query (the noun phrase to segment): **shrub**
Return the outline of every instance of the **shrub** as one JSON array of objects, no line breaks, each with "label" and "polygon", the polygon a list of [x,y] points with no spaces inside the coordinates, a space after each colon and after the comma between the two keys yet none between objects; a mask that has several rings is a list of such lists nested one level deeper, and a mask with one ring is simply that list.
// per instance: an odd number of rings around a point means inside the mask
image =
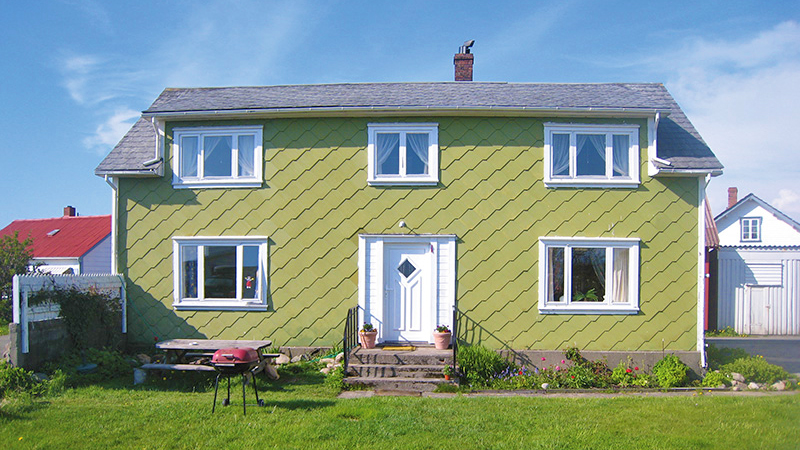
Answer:
[{"label": "shrub", "polygon": [[574,365],[567,370],[564,379],[565,384],[568,388],[579,389],[586,389],[598,386],[593,372],[590,367],[579,365]]},{"label": "shrub", "polygon": [[461,348],[458,354],[458,364],[462,373],[462,381],[471,386],[489,386],[495,378],[505,370],[512,368],[514,366],[497,353],[482,346],[466,346]]},{"label": "shrub", "polygon": [[650,374],[646,373],[637,373],[636,377],[635,377],[631,383],[632,386],[640,387],[645,388],[654,388],[658,386],[658,381],[656,377]]},{"label": "shrub", "polygon": [[614,384],[623,387],[627,387],[633,385],[636,378],[634,371],[630,366],[630,360],[628,364],[621,361],[613,370],[611,375],[611,379]]},{"label": "shrub", "polygon": [[653,369],[653,374],[657,379],[660,386],[666,389],[678,386],[682,386],[686,384],[688,380],[688,368],[676,355],[667,355],[656,363]]},{"label": "shrub", "polygon": [[42,383],[33,374],[33,372],[27,371],[22,368],[10,366],[5,360],[0,360],[0,399],[16,393],[28,392],[37,394],[42,392]]},{"label": "shrub", "polygon": [[[119,352],[112,350],[91,348],[82,352],[74,351],[66,355],[54,363],[45,364],[45,370],[54,376],[61,371],[64,378],[63,383],[68,386],[74,386],[101,382],[111,379],[132,375],[132,363]],[[96,364],[96,368],[89,373],[79,373],[78,368],[89,363]]]},{"label": "shrub", "polygon": [[705,332],[705,337],[734,337],[747,336],[745,335],[741,335],[735,331],[732,327],[728,326],[720,330],[710,330]]},{"label": "shrub", "polygon": [[727,348],[723,347],[719,348],[712,344],[707,347],[707,355],[709,367],[710,370],[718,370],[723,365],[731,363],[740,358],[747,358],[751,356],[744,350],[739,348]]},{"label": "shrub", "polygon": [[739,373],[748,381],[759,383],[770,384],[780,380],[788,379],[788,374],[782,367],[768,363],[762,356],[756,356],[737,359],[731,363],[726,364],[721,367],[720,371],[726,373]]},{"label": "shrub", "polygon": [[338,366],[329,372],[326,377],[324,383],[328,388],[335,392],[340,392],[345,388],[344,377],[344,371],[342,366]]},{"label": "shrub", "polygon": [[714,371],[709,371],[705,376],[702,381],[702,387],[714,387],[727,386],[731,384],[731,380],[724,374],[720,372]]}]

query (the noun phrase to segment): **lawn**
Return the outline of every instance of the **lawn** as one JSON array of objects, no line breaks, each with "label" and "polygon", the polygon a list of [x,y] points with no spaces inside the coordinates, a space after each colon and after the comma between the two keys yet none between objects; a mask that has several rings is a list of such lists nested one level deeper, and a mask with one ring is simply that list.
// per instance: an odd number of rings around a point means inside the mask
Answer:
[{"label": "lawn", "polygon": [[[510,397],[475,397],[457,396],[449,398],[379,397],[338,400],[317,375],[285,375],[280,382],[262,382],[261,396],[268,402],[265,408],[249,407],[247,416],[243,416],[240,403],[241,385],[232,386],[232,405],[211,414],[212,391],[207,378],[195,383],[182,382],[180,374],[164,379],[149,380],[144,386],[132,387],[129,380],[115,380],[103,384],[72,389],[59,396],[32,402],[12,400],[0,408],[0,441],[8,448],[374,448],[626,448],[644,449],[685,448],[797,448],[800,444],[795,423],[800,414],[799,394],[755,397],[711,395],[668,397],[629,396],[605,398]],[[248,400],[254,402],[253,390],[248,386]]]}]

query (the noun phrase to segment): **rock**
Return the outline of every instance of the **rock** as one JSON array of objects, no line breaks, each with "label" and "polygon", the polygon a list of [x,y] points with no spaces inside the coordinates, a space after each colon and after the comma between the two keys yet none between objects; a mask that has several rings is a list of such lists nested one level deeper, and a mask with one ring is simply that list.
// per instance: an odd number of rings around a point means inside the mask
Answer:
[{"label": "rock", "polygon": [[742,386],[739,384],[735,384],[732,388],[733,391],[739,391],[743,390]]},{"label": "rock", "polygon": [[332,364],[336,361],[335,360],[334,358],[323,358],[318,361],[322,364],[326,364],[324,365]]},{"label": "rock", "polygon": [[778,391],[784,391],[786,388],[786,383],[783,381],[778,381],[771,386],[772,388]]},{"label": "rock", "polygon": [[303,356],[304,355],[298,355],[296,356],[291,358],[290,362],[293,363],[299,362],[300,361],[304,359]]},{"label": "rock", "polygon": [[290,362],[291,361],[289,357],[283,354],[280,354],[280,356],[276,358],[275,363],[278,365],[286,364]]},{"label": "rock", "polygon": [[134,385],[138,385],[144,383],[146,379],[147,373],[146,371],[138,368],[134,368],[133,370],[134,380]]},{"label": "rock", "polygon": [[750,382],[748,385],[748,389],[755,390],[757,390],[761,388],[761,385],[758,384],[754,382]]},{"label": "rock", "polygon": [[49,378],[45,373],[37,372],[33,374],[33,377],[37,379],[39,381],[45,381],[49,380]]},{"label": "rock", "polygon": [[731,373],[731,378],[733,381],[744,382],[745,380],[743,376],[741,374],[737,373]]},{"label": "rock", "polygon": [[145,354],[141,353],[136,355],[136,359],[138,360],[140,364],[147,364],[151,363],[151,357]]},{"label": "rock", "polygon": [[335,360],[336,363],[341,363],[344,359],[344,354],[345,353],[341,352],[340,353],[336,355]]},{"label": "rock", "polygon": [[549,383],[543,383],[541,386],[543,390],[547,390],[549,387],[550,386]]},{"label": "rock", "polygon": [[327,369],[328,368],[332,368],[331,369],[335,367],[337,365],[333,362],[330,362],[326,364]]},{"label": "rock", "polygon": [[321,369],[320,372],[326,375],[330,374],[331,368],[326,367],[326,368]]},{"label": "rock", "polygon": [[278,380],[280,377],[276,367],[274,365],[270,364],[266,364],[264,367],[264,371],[268,378],[272,380]]}]

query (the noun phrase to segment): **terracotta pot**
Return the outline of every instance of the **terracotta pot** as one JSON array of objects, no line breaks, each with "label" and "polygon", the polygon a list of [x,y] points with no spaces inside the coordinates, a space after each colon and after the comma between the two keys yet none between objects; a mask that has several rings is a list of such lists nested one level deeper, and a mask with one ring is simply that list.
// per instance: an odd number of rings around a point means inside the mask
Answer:
[{"label": "terracotta pot", "polygon": [[363,331],[359,332],[359,337],[362,348],[369,349],[375,348],[376,344],[377,330],[376,331],[366,332]]},{"label": "terracotta pot", "polygon": [[434,340],[434,344],[436,349],[442,350],[446,349],[450,346],[451,338],[451,332],[438,333],[440,332],[433,332]]},{"label": "terracotta pot", "polygon": [[445,380],[448,381],[450,380],[451,376],[449,375],[444,375]]}]

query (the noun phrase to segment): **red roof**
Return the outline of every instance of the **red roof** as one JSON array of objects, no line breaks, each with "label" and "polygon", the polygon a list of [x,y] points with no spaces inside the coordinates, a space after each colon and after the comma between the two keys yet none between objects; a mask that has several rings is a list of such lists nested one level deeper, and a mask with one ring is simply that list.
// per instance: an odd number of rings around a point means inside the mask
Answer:
[{"label": "red roof", "polygon": [[33,239],[33,258],[73,258],[82,257],[97,244],[111,233],[111,216],[106,214],[101,216],[66,216],[57,218],[43,219],[15,220],[0,231],[0,236],[12,234],[19,230],[19,239],[23,240],[29,236]]}]

